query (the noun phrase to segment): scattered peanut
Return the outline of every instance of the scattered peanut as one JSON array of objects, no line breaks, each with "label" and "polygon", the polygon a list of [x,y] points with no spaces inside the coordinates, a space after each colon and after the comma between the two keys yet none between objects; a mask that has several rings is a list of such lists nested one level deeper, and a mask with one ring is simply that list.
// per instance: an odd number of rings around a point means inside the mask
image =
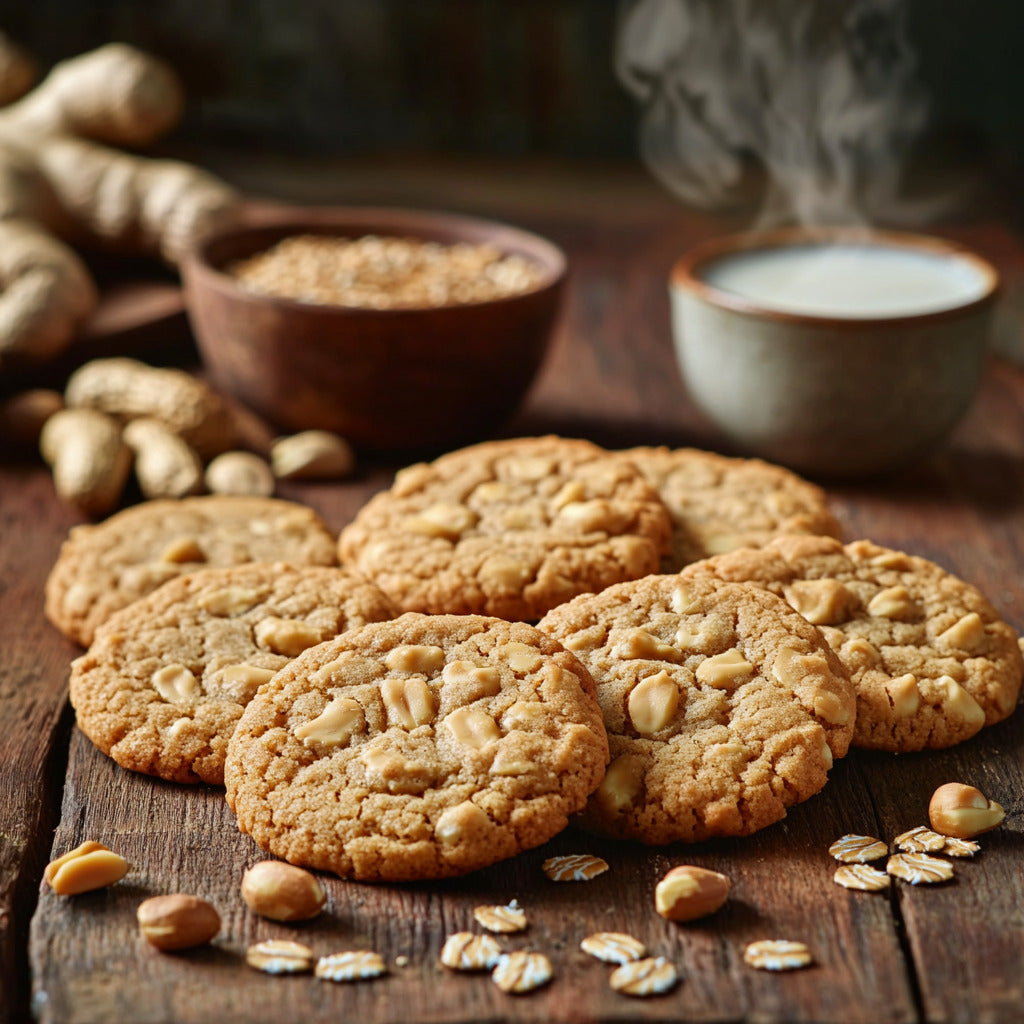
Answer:
[{"label": "scattered peanut", "polygon": [[655,891],[655,907],[660,916],[673,921],[688,921],[706,916],[718,910],[727,900],[731,884],[727,876],[707,869],[690,865],[684,865],[671,869],[659,882]]},{"label": "scattered peanut", "polygon": [[935,790],[929,804],[929,820],[936,833],[960,839],[969,839],[995,828],[1005,819],[1005,811],[1000,804],[987,798],[976,788],[958,783],[947,783]]},{"label": "scattered peanut", "polygon": [[128,423],[123,430],[122,439],[135,453],[135,473],[142,493],[147,499],[176,498],[200,492],[203,487],[203,467],[198,455],[191,446],[157,419],[139,418]]},{"label": "scattered peanut", "polygon": [[64,396],[67,407],[96,409],[126,420],[148,417],[160,420],[174,433],[180,436],[204,457],[210,457],[229,450],[235,443],[235,426],[230,411],[219,395],[204,382],[182,370],[171,368],[159,368],[128,358],[93,359],[76,370],[67,381]]},{"label": "scattered peanut", "polygon": [[125,876],[129,868],[128,862],[98,842],[89,840],[48,864],[44,871],[44,878],[58,895],[74,895],[110,886]]},{"label": "scattered peanut", "polygon": [[354,470],[355,458],[351,445],[337,434],[322,430],[310,430],[277,439],[271,447],[270,460],[274,475],[279,478],[294,479],[340,479],[349,475]]},{"label": "scattered peanut", "polygon": [[274,477],[270,467],[260,456],[249,452],[239,451],[230,451],[216,457],[206,466],[205,481],[207,489],[214,494],[268,497],[273,495],[275,487]]},{"label": "scattered peanut", "polygon": [[0,441],[22,448],[37,448],[42,429],[49,417],[64,407],[62,396],[58,392],[45,389],[31,389],[16,394],[0,403]]},{"label": "scattered peanut", "polygon": [[89,409],[64,409],[47,418],[40,436],[40,452],[53,472],[55,489],[59,497],[89,516],[101,516],[111,511],[119,503],[132,463],[131,451],[123,442],[119,422],[104,413]]},{"label": "scattered peanut", "polygon": [[138,906],[137,919],[143,936],[150,944],[163,951],[171,951],[189,948],[209,942],[219,932],[221,925],[220,917],[213,906],[201,898],[185,894],[169,894],[148,899]]},{"label": "scattered peanut", "polygon": [[305,920],[317,916],[326,905],[326,895],[320,883],[312,874],[300,868],[280,861],[266,860],[255,864],[245,872],[241,884],[241,894],[247,905],[255,912],[272,920],[283,921]]}]

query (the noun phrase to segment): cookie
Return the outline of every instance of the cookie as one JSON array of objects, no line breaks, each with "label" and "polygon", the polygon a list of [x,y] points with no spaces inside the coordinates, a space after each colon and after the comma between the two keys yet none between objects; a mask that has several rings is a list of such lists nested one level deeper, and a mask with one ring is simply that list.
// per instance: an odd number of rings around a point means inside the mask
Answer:
[{"label": "cookie", "polygon": [[787,469],[756,459],[731,458],[697,449],[660,448],[633,448],[616,454],[636,465],[659,494],[672,518],[672,548],[662,561],[661,572],[670,573],[705,557],[742,547],[759,547],[781,534],[841,535],[839,524],[829,509],[825,492]]},{"label": "cookie", "polygon": [[428,616],[411,613],[389,622],[368,625],[304,652],[265,685],[247,708],[230,743],[225,774],[227,797],[241,829],[267,850],[291,862],[362,880],[411,880],[464,874],[544,842],[563,828],[603,777],[608,748],[592,680],[576,658],[533,626],[480,616]]},{"label": "cookie", "polygon": [[854,746],[900,752],[947,747],[971,738],[983,727],[1007,718],[1017,704],[1024,667],[1015,632],[1002,620],[986,599],[973,587],[928,560],[861,540],[846,545],[829,538],[783,537],[756,551],[742,549],[687,567],[683,576],[714,575],[723,579],[755,583],[781,596],[819,628],[848,670],[858,693]]},{"label": "cookie", "polygon": [[202,568],[281,560],[296,564],[336,565],[335,539],[319,516],[310,509],[295,503],[267,498],[208,496],[146,502],[123,510],[99,524],[73,527],[46,582],[46,614],[56,627],[86,648],[92,642],[95,629],[115,612],[173,578]]},{"label": "cookie", "polygon": [[782,600],[758,587],[706,579],[682,581],[677,575],[660,575],[614,586],[601,593],[581,596],[549,613],[538,625],[578,656],[594,678],[608,736],[612,761],[602,784],[587,804],[581,823],[604,834],[656,844],[750,834],[782,818],[789,806],[821,790],[834,759],[846,753],[854,728],[855,700],[851,680],[819,632]]},{"label": "cookie", "polygon": [[260,686],[306,648],[333,638],[351,627],[395,617],[393,607],[377,588],[350,570],[324,567],[296,567],[281,563],[256,563],[202,571],[174,579],[114,615],[98,628],[89,651],[71,664],[70,694],[80,729],[103,751],[125,768],[175,781],[222,784],[227,743],[243,711]]},{"label": "cookie", "polygon": [[399,472],[391,489],[372,498],[340,536],[340,558],[368,576],[403,610],[433,613],[472,613],[532,621],[573,596],[654,572],[670,538],[668,512],[637,469],[624,460],[611,460],[604,450],[586,441],[545,437],[489,442],[452,452],[428,464],[417,464]]}]

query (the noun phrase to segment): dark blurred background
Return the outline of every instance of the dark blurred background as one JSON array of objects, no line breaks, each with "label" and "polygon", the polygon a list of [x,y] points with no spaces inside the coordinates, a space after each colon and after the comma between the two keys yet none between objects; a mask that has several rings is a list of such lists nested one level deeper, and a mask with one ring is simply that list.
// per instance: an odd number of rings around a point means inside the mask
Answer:
[{"label": "dark blurred background", "polygon": [[[114,39],[135,43],[172,61],[187,85],[191,105],[175,141],[300,154],[443,153],[629,159],[637,153],[637,109],[613,71],[614,38],[622,7],[614,0],[154,0],[1,0],[0,27],[35,53],[42,66]],[[925,144],[944,158],[978,160],[1009,184],[1024,164],[1024,3],[1018,0],[910,0],[907,33],[931,107]]]}]

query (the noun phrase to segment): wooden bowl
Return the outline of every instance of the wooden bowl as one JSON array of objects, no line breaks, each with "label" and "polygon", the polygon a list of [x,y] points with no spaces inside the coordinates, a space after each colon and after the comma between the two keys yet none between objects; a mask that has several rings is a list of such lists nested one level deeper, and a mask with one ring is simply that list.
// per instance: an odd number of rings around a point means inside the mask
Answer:
[{"label": "wooden bowl", "polygon": [[[203,240],[184,261],[183,272],[187,308],[200,353],[213,383],[282,428],[295,431],[312,428],[335,430],[360,448],[384,451],[434,448],[480,438],[508,418],[523,399],[542,362],[552,336],[566,270],[565,255],[549,241],[510,226],[462,216],[398,209],[351,208],[292,211],[287,220],[231,229]],[[442,242],[490,243],[504,253],[526,257],[542,269],[539,287],[518,295],[480,303],[383,310],[316,304],[262,295],[243,289],[225,268],[297,233],[355,237],[371,234]]]}]

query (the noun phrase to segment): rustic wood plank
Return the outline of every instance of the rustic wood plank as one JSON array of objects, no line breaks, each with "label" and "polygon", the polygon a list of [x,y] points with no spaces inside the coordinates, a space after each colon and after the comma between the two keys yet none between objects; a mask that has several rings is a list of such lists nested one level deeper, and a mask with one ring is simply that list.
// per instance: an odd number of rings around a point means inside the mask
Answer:
[{"label": "rustic wood plank", "polygon": [[39,568],[51,562],[72,519],[54,504],[50,480],[28,466],[0,465],[0,662],[0,922],[0,1021],[24,1019],[28,995],[26,944],[38,877],[49,851],[50,835],[55,825],[62,777],[52,771],[55,759],[60,770],[66,752],[54,746],[66,742],[61,722],[66,704],[67,661],[76,648],[63,640],[41,615],[43,577]]}]

